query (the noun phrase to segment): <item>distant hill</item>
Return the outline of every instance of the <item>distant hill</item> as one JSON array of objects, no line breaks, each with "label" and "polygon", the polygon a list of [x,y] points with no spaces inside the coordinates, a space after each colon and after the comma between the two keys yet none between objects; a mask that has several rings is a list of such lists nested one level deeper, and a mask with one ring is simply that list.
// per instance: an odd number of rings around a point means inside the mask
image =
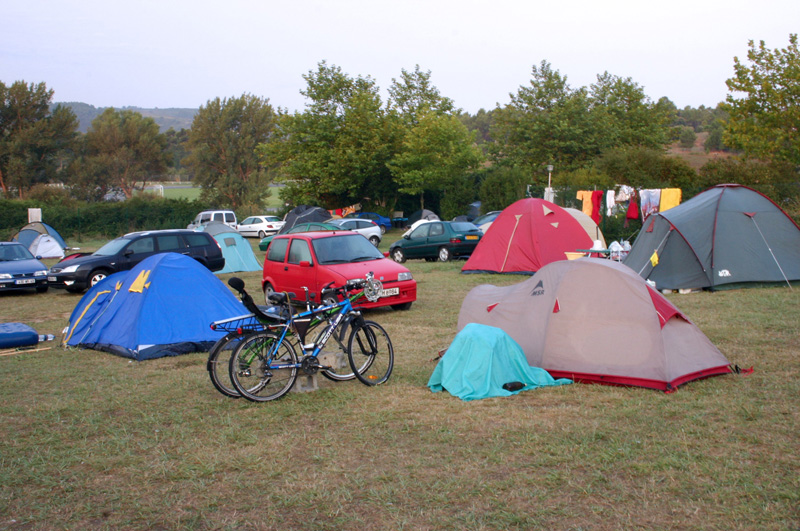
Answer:
[{"label": "distant hill", "polygon": [[[135,107],[122,107],[118,110],[128,110],[140,113],[144,116],[152,118],[159,126],[162,133],[171,128],[177,131],[184,129],[190,129],[192,124],[193,119],[198,109],[185,108],[147,109]],[[87,132],[93,120],[103,112],[106,108],[102,107],[95,107],[91,105],[79,102],[56,102],[52,106],[60,105],[71,108],[76,115],[80,123],[79,130],[83,133]]]}]

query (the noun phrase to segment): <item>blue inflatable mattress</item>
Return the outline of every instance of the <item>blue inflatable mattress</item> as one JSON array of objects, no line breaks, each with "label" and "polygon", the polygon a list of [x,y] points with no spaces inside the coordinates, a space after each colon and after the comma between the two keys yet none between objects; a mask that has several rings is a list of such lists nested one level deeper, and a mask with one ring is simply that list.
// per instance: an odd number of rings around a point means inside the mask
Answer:
[{"label": "blue inflatable mattress", "polygon": [[39,336],[37,332],[29,326],[22,323],[0,323],[0,349],[30,346],[38,344]]}]

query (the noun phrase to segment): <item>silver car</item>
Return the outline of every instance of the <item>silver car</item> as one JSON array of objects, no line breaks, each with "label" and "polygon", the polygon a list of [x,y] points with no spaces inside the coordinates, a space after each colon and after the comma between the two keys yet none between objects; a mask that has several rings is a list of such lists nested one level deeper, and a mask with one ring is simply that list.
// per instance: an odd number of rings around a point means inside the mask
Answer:
[{"label": "silver car", "polygon": [[381,228],[374,222],[366,219],[358,219],[347,218],[341,219],[328,220],[327,223],[338,226],[345,229],[360,233],[370,240],[371,243],[377,247],[380,243],[382,238]]}]

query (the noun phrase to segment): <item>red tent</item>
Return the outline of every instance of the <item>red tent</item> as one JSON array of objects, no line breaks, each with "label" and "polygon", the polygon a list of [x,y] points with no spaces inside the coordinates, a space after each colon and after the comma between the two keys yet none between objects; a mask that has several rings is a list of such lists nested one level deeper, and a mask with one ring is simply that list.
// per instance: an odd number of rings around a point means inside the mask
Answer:
[{"label": "red tent", "polygon": [[548,201],[536,198],[528,198],[517,201],[505,209],[492,224],[462,269],[462,273],[523,273],[532,274],[548,263],[566,259],[565,252],[591,248],[593,241],[577,220],[564,209]]}]

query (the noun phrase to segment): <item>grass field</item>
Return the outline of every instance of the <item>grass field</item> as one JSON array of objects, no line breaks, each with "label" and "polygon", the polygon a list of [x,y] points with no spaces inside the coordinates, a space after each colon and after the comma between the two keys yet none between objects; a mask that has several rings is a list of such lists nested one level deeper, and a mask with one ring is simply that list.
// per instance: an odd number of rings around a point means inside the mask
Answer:
[{"label": "grass field", "polygon": [[[735,364],[756,369],[750,376],[723,376],[687,384],[672,395],[641,389],[579,384],[524,392],[509,398],[464,402],[445,393],[431,393],[426,386],[436,352],[452,340],[460,304],[467,291],[479,283],[512,284],[523,277],[458,274],[463,262],[407,262],[418,282],[418,300],[409,312],[373,311],[368,316],[385,326],[395,345],[396,367],[387,385],[370,389],[356,382],[323,383],[316,393],[291,393],[275,403],[257,404],[222,397],[208,381],[204,352],[137,363],[102,352],[63,349],[53,342],[48,350],[0,356],[0,529],[161,529],[414,530],[565,529],[800,530],[800,415],[800,290],[774,288],[669,296]],[[0,322],[22,321],[45,333],[60,334],[80,297],[53,290],[45,294],[0,294]],[[259,273],[240,275],[257,292]],[[380,248],[385,250],[397,234],[390,234]]]}]

